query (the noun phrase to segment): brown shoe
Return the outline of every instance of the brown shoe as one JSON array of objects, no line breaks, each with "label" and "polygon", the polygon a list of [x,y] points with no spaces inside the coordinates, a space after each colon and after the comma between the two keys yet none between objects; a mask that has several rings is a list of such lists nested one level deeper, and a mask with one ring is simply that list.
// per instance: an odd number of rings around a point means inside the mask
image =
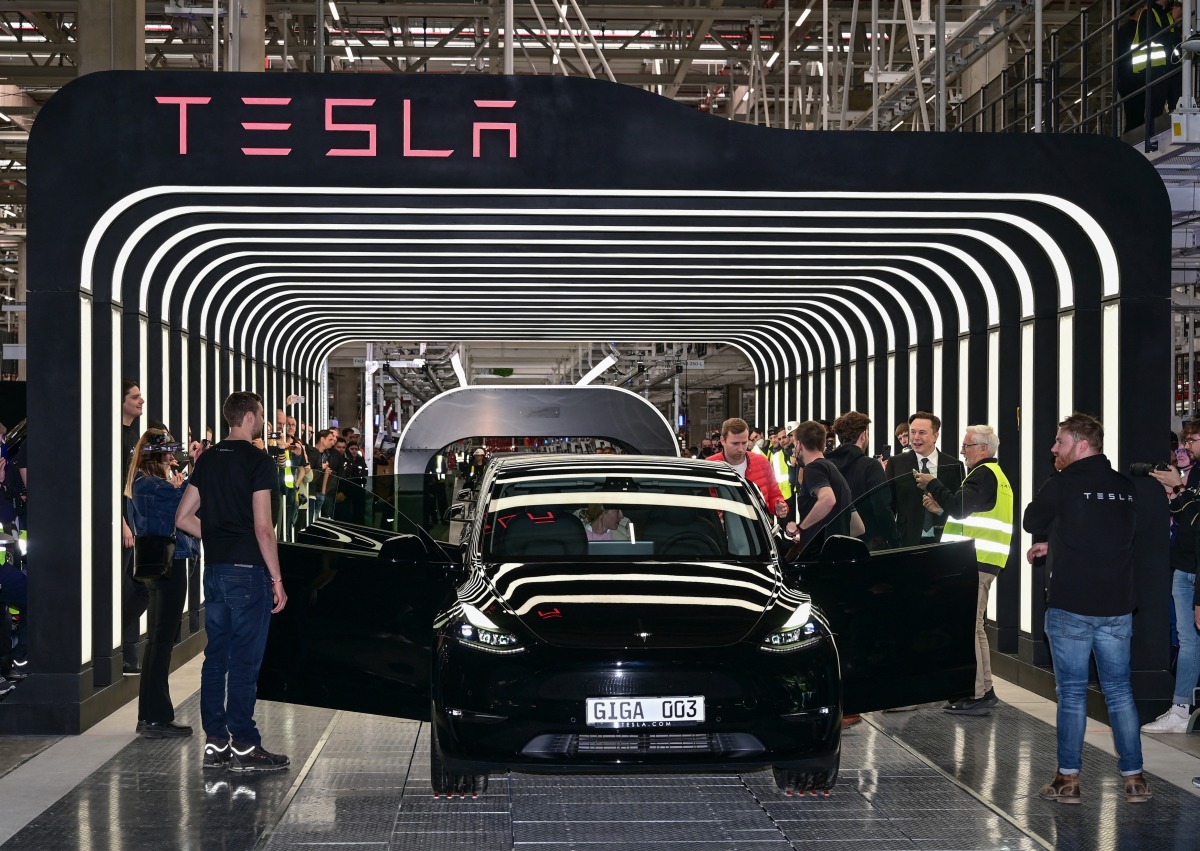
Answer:
[{"label": "brown shoe", "polygon": [[1066,775],[1056,772],[1055,776],[1051,782],[1044,785],[1039,791],[1039,797],[1046,800],[1056,801],[1063,804],[1081,804],[1079,775]]},{"label": "brown shoe", "polygon": [[842,728],[845,729],[858,723],[862,720],[860,715],[854,714],[856,715],[844,715],[842,721]]},{"label": "brown shoe", "polygon": [[1148,785],[1142,773],[1124,777],[1124,789],[1126,802],[1131,803],[1140,803],[1148,801],[1153,794],[1149,789]]}]

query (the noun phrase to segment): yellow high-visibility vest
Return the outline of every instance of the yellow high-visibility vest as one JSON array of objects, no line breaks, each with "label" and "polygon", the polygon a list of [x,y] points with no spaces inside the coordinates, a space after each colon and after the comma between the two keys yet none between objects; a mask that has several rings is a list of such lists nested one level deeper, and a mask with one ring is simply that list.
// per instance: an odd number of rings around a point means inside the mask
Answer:
[{"label": "yellow high-visibility vest", "polygon": [[997,482],[996,504],[988,511],[973,513],[962,519],[951,518],[945,525],[941,541],[972,539],[975,541],[977,561],[1001,568],[1005,567],[1009,557],[1013,528],[1013,493],[1009,482],[998,464],[993,461],[977,465],[968,474],[963,483],[980,468],[986,466],[994,473]]},{"label": "yellow high-visibility vest", "polygon": [[790,499],[792,492],[790,481],[789,472],[784,449],[780,448],[773,452],[768,456],[772,466],[777,483],[784,499]]},{"label": "yellow high-visibility vest", "polygon": [[[1164,44],[1153,39],[1143,44],[1142,39],[1142,24],[1149,15],[1145,12],[1138,18],[1133,37],[1133,49],[1131,56],[1133,73],[1141,73],[1145,71],[1147,62],[1154,67],[1166,66],[1167,52]],[[1155,37],[1165,28],[1174,24],[1169,13],[1152,4],[1147,11],[1152,18],[1147,29],[1152,29]]]}]

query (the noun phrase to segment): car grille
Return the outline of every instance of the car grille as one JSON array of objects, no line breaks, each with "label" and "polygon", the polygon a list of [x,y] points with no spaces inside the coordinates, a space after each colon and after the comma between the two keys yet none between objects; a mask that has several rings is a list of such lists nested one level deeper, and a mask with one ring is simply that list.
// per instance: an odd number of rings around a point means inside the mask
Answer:
[{"label": "car grille", "polygon": [[743,733],[606,733],[602,734],[547,734],[534,737],[522,751],[528,756],[569,757],[614,754],[705,754],[725,756],[744,756],[763,752],[765,748],[755,736]]}]

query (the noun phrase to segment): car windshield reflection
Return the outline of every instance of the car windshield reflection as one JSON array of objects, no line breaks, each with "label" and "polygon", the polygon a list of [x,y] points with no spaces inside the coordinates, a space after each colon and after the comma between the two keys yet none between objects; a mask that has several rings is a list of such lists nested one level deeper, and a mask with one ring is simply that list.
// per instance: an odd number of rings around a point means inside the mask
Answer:
[{"label": "car windshield reflection", "polygon": [[541,477],[533,476],[506,482],[489,497],[481,538],[482,556],[487,561],[570,560],[639,561],[655,557],[674,559],[762,559],[769,551],[758,512],[746,489],[721,480],[682,476],[670,477],[598,476]]}]

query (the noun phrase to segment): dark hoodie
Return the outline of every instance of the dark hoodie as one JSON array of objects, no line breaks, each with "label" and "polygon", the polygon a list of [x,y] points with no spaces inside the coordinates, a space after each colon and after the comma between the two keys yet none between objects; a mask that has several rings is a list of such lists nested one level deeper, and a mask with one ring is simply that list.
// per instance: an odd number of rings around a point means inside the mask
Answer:
[{"label": "dark hoodie", "polygon": [[1115,617],[1129,614],[1134,608],[1133,548],[1136,520],[1133,482],[1113,469],[1105,455],[1096,455],[1077,460],[1048,478],[1024,512],[1023,529],[1048,543],[1047,567],[1050,578],[1049,607],[1089,617]]}]

